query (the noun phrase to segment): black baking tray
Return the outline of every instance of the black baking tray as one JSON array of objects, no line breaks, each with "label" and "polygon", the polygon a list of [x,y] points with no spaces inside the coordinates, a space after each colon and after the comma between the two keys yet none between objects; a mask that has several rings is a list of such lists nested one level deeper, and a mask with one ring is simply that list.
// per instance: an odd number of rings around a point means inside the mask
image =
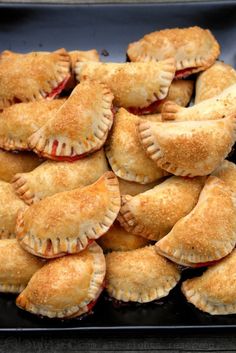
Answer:
[{"label": "black baking tray", "polygon": [[[101,55],[102,61],[126,61],[126,50],[128,43],[138,39],[145,34],[154,30],[169,27],[198,25],[202,27],[211,29],[221,45],[222,51],[221,59],[235,66],[236,42],[236,2],[232,1],[164,4],[126,4],[72,5],[0,4],[0,51],[7,49],[22,52],[42,50],[53,50],[61,47],[84,50],[95,48],[102,54],[110,54],[107,56]],[[222,316],[211,316],[198,310],[186,302],[180,291],[180,284],[167,297],[160,301],[143,305],[120,306],[108,300],[104,293],[94,309],[94,313],[82,319],[64,320],[51,320],[34,316],[19,309],[15,305],[15,295],[0,294],[0,332],[13,331],[17,332],[36,331],[91,331],[95,332],[116,330],[115,332],[131,330],[140,331],[166,331],[187,330],[232,329],[236,328],[236,315]],[[183,279],[197,274],[186,269],[183,273]]]}]

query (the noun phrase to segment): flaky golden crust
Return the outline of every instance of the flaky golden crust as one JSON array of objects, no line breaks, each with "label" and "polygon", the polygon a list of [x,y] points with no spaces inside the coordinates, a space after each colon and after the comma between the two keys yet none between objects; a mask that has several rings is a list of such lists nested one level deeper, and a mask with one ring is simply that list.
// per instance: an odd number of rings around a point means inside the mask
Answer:
[{"label": "flaky golden crust", "polygon": [[173,102],[166,102],[163,106],[161,114],[162,116],[162,120],[187,121],[193,121],[212,120],[224,118],[226,116],[235,113],[236,107],[236,83],[227,88],[218,95],[203,101],[197,104],[187,108],[181,107]]},{"label": "flaky golden crust", "polygon": [[208,177],[208,179],[200,195],[198,203],[192,211],[186,216],[179,220],[168,234],[155,245],[158,253],[180,264],[194,267],[199,264],[218,260],[229,254],[235,246],[236,240],[236,201],[235,194],[229,189],[225,183],[216,177]]},{"label": "flaky golden crust", "polygon": [[125,231],[119,224],[118,222],[115,222],[107,232],[101,237],[97,241],[104,251],[104,252],[115,251],[127,251],[137,249],[145,246],[150,242],[146,239],[140,236],[135,235]]},{"label": "flaky golden crust", "polygon": [[9,51],[2,52],[0,56],[0,109],[2,109],[17,102],[39,101],[44,99],[64,81],[68,79],[70,75],[70,58],[68,53],[64,49],[60,49],[52,53],[44,52],[33,52],[25,54],[14,53]]},{"label": "flaky golden crust", "polygon": [[185,179],[178,177],[172,177],[150,190],[133,197],[127,195],[122,197],[122,206],[118,215],[118,219],[122,226],[129,232],[153,240],[158,240],[167,234],[179,219],[187,215],[193,208],[196,204],[204,182],[204,178]]},{"label": "flaky golden crust", "polygon": [[225,160],[218,166],[220,167],[216,168],[212,174],[212,175],[217,177],[224,181],[226,184],[231,190],[232,191],[236,193],[236,165],[229,161]]},{"label": "flaky golden crust", "polygon": [[16,194],[29,205],[37,202],[47,197],[63,191],[66,191],[85,186],[93,183],[108,170],[108,166],[105,155],[103,150],[96,152],[89,156],[72,163],[68,162],[64,162],[46,161],[40,166],[29,173],[16,174],[12,181]]},{"label": "flaky golden crust", "polygon": [[[140,61],[148,62],[151,61],[158,61],[173,57],[176,61],[176,71],[191,68],[191,73],[195,73],[204,70],[213,64],[219,55],[220,53],[220,48],[218,43],[212,34],[209,30],[205,30],[196,26],[195,27],[183,28],[174,28],[157,31],[146,35],[138,41],[133,43],[129,44],[127,54],[130,60],[135,62]],[[177,77],[186,76],[183,74]]]},{"label": "flaky golden crust", "polygon": [[113,252],[107,255],[106,256],[107,273],[106,274],[106,289],[111,297],[126,302],[131,301],[143,303],[152,301],[167,296],[169,292],[177,283],[180,278],[179,272],[176,266],[164,258],[156,254],[155,251],[154,246],[147,246],[147,247],[126,252]]},{"label": "flaky golden crust", "polygon": [[103,145],[113,122],[113,116],[112,107],[113,95],[105,85],[94,81],[87,81],[77,85],[67,100],[50,120],[40,129],[29,138],[29,144],[34,151],[39,154],[51,159],[55,159],[62,157],[72,158],[86,155],[100,149]]},{"label": "flaky golden crust", "polygon": [[70,318],[82,315],[90,310],[89,304],[97,299],[101,292],[105,275],[106,268],[105,259],[101,248],[95,242],[81,253],[67,256],[50,261],[43,267],[34,274],[24,291],[17,298],[16,303],[19,307],[34,314],[46,316],[50,318]]},{"label": "flaky golden crust", "polygon": [[221,93],[225,89],[230,86],[236,83],[236,72],[233,67],[229,65],[219,61],[218,61],[209,68],[198,76],[196,83],[196,87],[195,104],[207,99],[211,98]]},{"label": "flaky golden crust", "polygon": [[182,290],[188,301],[194,305],[199,309],[212,315],[217,315],[236,314],[236,283],[235,274],[236,254],[236,250],[233,250],[231,254],[216,264],[207,269],[202,276],[186,280],[182,285]]},{"label": "flaky golden crust", "polygon": [[138,194],[142,193],[150,189],[151,189],[162,182],[164,180],[162,179],[151,183],[145,184],[141,184],[134,182],[127,181],[123,179],[119,178],[118,177],[120,192],[121,195],[129,195],[134,196]]},{"label": "flaky golden crust", "polygon": [[47,258],[54,258],[69,253],[76,253],[82,251],[92,241],[98,238],[108,230],[114,221],[119,211],[120,205],[120,197],[118,181],[112,172],[106,172],[98,181],[91,185],[85,187],[59,193],[46,198],[31,206],[25,212],[21,212],[18,216],[16,228],[17,237],[23,247],[30,252],[39,256]]},{"label": "flaky golden crust", "polygon": [[116,175],[123,179],[143,184],[150,183],[163,177],[168,174],[156,166],[155,162],[148,158],[139,140],[137,128],[137,124],[142,121],[142,119],[128,112],[124,108],[120,108],[118,112],[115,116],[113,128],[106,145],[105,151],[112,169]]},{"label": "flaky golden crust", "polygon": [[140,123],[138,128],[140,140],[148,156],[155,162],[157,166],[167,171],[176,175],[187,176],[193,177],[194,176],[208,175],[224,160],[230,151],[236,139],[236,114],[232,114],[223,119],[208,121],[197,121],[158,123],[145,121]]},{"label": "flaky golden crust", "polygon": [[23,210],[27,207],[23,201],[18,198],[15,194],[11,184],[0,180],[0,239],[16,238],[15,230],[17,215],[20,210]]},{"label": "flaky golden crust", "polygon": [[119,107],[129,108],[134,107],[143,108],[158,100],[165,98],[167,94],[175,72],[175,63],[173,59],[169,59],[158,63],[96,63],[92,62],[82,63],[77,63],[76,67],[77,81],[83,81],[86,79],[91,79],[100,81],[106,83],[113,93],[115,98],[113,103]]},{"label": "flaky golden crust", "polygon": [[27,252],[21,247],[16,239],[1,239],[0,242],[0,292],[19,293],[25,288],[33,274],[43,266],[44,262],[40,259],[32,255]]},{"label": "flaky golden crust", "polygon": [[13,177],[16,173],[20,173],[29,172],[40,165],[43,161],[43,160],[38,158],[38,156],[32,153],[28,152],[24,152],[14,153],[5,151],[0,149],[0,180],[2,180],[10,183]]},{"label": "flaky golden crust", "polygon": [[22,103],[14,105],[4,109],[0,114],[0,148],[7,150],[29,150],[28,138],[35,132],[45,124],[62,105],[66,101],[63,99],[57,99],[52,101],[46,101]]}]

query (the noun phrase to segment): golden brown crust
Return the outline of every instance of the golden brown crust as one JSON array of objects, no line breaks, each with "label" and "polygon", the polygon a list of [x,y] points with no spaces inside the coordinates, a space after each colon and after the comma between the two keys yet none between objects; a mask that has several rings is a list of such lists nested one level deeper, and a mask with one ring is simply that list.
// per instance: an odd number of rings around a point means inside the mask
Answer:
[{"label": "golden brown crust", "polygon": [[34,314],[46,316],[52,318],[70,318],[79,316],[89,311],[89,304],[97,299],[101,292],[105,275],[106,268],[105,259],[101,248],[95,242],[81,253],[67,256],[56,259],[49,262],[34,274],[24,291],[18,297],[16,301],[17,306]]},{"label": "golden brown crust", "polygon": [[60,49],[52,53],[44,52],[33,52],[25,54],[14,53],[9,51],[2,52],[0,58],[0,109],[2,109],[17,102],[39,101],[44,99],[65,80],[69,78],[70,74],[70,58],[68,53],[64,49]]},{"label": "golden brown crust", "polygon": [[220,167],[216,168],[212,174],[212,175],[217,177],[224,181],[226,184],[231,190],[231,191],[236,192],[236,165],[229,161],[225,160],[218,166]]},{"label": "golden brown crust", "polygon": [[113,252],[107,255],[106,256],[107,273],[106,274],[106,289],[109,295],[117,300],[121,300],[126,302],[131,301],[143,303],[152,301],[167,296],[169,292],[177,283],[180,278],[179,272],[176,266],[164,258],[156,254],[155,251],[154,246],[148,246],[146,247],[126,252]]},{"label": "golden brown crust", "polygon": [[107,231],[114,221],[119,211],[120,205],[120,196],[118,182],[115,176],[112,172],[106,172],[98,181],[91,185],[85,187],[59,193],[44,199],[28,208],[25,212],[21,212],[18,216],[16,229],[17,237],[23,247],[30,252],[39,256],[47,258],[54,258],[69,253],[76,253],[82,251],[92,241],[97,239]]},{"label": "golden brown crust", "polygon": [[129,108],[134,107],[143,108],[158,100],[165,98],[167,94],[175,72],[175,63],[173,59],[169,59],[158,63],[96,63],[92,62],[82,63],[77,63],[76,67],[77,81],[83,81],[89,79],[97,80],[105,83],[110,88],[114,95],[114,104],[120,107]]},{"label": "golden brown crust", "polygon": [[196,204],[204,182],[204,178],[185,179],[178,177],[172,177],[150,190],[133,197],[127,195],[122,197],[122,206],[118,218],[119,221],[126,231],[153,240],[158,240],[167,234],[179,219],[187,215],[193,208]]},{"label": "golden brown crust", "polygon": [[103,84],[96,82],[86,81],[76,86],[70,96],[62,106],[50,120],[40,129],[29,138],[29,143],[32,149],[37,153],[51,159],[56,159],[59,157],[76,158],[95,151],[102,147],[113,122],[113,117],[112,106],[113,96],[109,89]]},{"label": "golden brown crust", "polygon": [[35,168],[39,166],[43,161],[43,160],[38,158],[38,156],[32,153],[28,152],[24,152],[14,153],[5,151],[0,149],[0,180],[7,181],[5,182],[10,182],[15,174],[18,173],[26,173],[31,171]]},{"label": "golden brown crust", "polygon": [[44,262],[40,259],[32,255],[27,252],[21,247],[16,239],[1,239],[0,242],[0,292],[19,293],[25,288],[33,274],[43,266]]},{"label": "golden brown crust", "polygon": [[188,301],[194,305],[199,309],[212,315],[217,315],[236,314],[236,285],[235,274],[236,254],[236,250],[233,250],[231,254],[216,264],[207,269],[202,276],[186,280],[182,285],[182,290]]},{"label": "golden brown crust", "polygon": [[118,177],[120,192],[121,195],[129,195],[134,196],[138,194],[142,193],[150,189],[151,189],[162,182],[164,180],[162,179],[151,183],[145,184],[141,184],[134,182],[127,181],[123,179],[119,178]]},{"label": "golden brown crust", "polygon": [[230,86],[236,83],[236,72],[233,67],[229,65],[219,61],[217,61],[209,68],[198,76],[196,83],[196,87],[195,104],[207,99],[211,98],[221,93],[225,89]]},{"label": "golden brown crust", "polygon": [[229,254],[235,246],[236,240],[236,201],[235,194],[229,189],[225,183],[216,177],[208,177],[208,179],[200,195],[198,203],[195,207],[189,214],[178,221],[170,232],[155,245],[158,253],[180,264],[194,267],[198,264],[205,263],[218,260]]},{"label": "golden brown crust", "polygon": [[128,112],[124,108],[120,108],[118,112],[115,116],[113,128],[106,145],[106,154],[112,169],[116,175],[123,179],[143,184],[150,183],[167,175],[168,174],[156,166],[155,162],[148,158],[139,140],[137,128],[137,124],[142,121],[142,119]]},{"label": "golden brown crust", "polygon": [[[215,38],[209,30],[205,30],[196,26],[195,27],[183,28],[176,28],[161,30],[147,34],[142,38],[139,41],[129,44],[127,54],[131,61],[143,61],[147,62],[152,61],[158,61],[173,57],[176,59],[176,71],[191,68],[191,73],[193,73],[204,70],[213,64],[219,55],[220,53],[220,48],[218,43]],[[186,75],[181,75],[178,77],[185,76]]]},{"label": "golden brown crust", "polygon": [[28,138],[35,132],[45,124],[62,105],[66,101],[63,99],[57,99],[52,101],[45,101],[24,103],[16,104],[4,109],[0,114],[0,148],[8,150],[29,150]]},{"label": "golden brown crust", "polygon": [[176,175],[187,176],[193,177],[194,176],[208,175],[224,160],[230,151],[235,141],[236,135],[236,113],[219,120],[177,122],[159,123],[142,121],[138,126],[140,140],[147,154],[152,160],[156,162],[157,166],[167,171]]},{"label": "golden brown crust", "polygon": [[47,197],[63,191],[68,191],[77,188],[92,184],[102,175],[109,170],[104,151],[101,150],[89,156],[72,163],[68,162],[64,162],[46,161],[40,166],[29,173],[16,174],[12,181],[16,194],[29,205],[39,201]]}]

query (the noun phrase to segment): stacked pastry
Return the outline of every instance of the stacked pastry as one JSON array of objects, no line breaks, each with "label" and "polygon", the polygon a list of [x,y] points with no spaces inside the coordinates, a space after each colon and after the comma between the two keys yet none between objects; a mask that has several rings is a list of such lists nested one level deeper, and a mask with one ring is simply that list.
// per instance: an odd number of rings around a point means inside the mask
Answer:
[{"label": "stacked pastry", "polygon": [[[1,238],[0,291],[20,293],[16,300],[17,306],[32,313],[53,318],[73,318],[91,311],[104,287],[112,298],[127,302],[149,302],[166,296],[182,277],[179,265],[191,267],[210,267],[200,277],[185,281],[182,286],[186,298],[200,309],[215,314],[236,313],[234,250],[236,240],[235,165],[225,160],[236,140],[236,73],[233,68],[216,60],[220,53],[219,45],[211,33],[198,27],[155,32],[128,46],[129,63],[101,63],[95,50],[86,52],[59,50],[53,53],[45,52],[19,54],[6,51],[1,54],[0,67],[0,176],[0,224]],[[196,78],[195,105],[186,108],[191,99]],[[230,285],[219,286],[230,278]],[[201,72],[198,76],[189,76]]]}]

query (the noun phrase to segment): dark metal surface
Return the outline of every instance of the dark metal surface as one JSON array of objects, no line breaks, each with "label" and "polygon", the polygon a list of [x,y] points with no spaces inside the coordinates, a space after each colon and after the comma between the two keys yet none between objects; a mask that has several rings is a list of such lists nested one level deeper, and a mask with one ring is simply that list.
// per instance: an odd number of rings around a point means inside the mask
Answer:
[{"label": "dark metal surface", "polygon": [[[101,53],[104,49],[110,54],[106,57],[102,57],[102,61],[126,61],[126,50],[128,43],[137,39],[147,33],[156,29],[179,26],[188,26],[197,25],[211,29],[221,44],[222,50],[221,59],[231,64],[235,64],[236,3],[232,0],[219,2],[178,4],[170,4],[97,5],[74,5],[68,6],[58,5],[9,5],[0,4],[0,50],[8,49],[21,52],[36,50],[52,50],[62,47],[69,49],[87,49],[96,48]],[[65,321],[43,319],[22,311],[15,306],[13,295],[0,295],[0,331],[22,331],[75,330],[99,332],[101,330],[110,330],[123,331],[127,330],[166,331],[226,328],[236,328],[236,315],[222,316],[211,316],[201,312],[185,302],[178,285],[168,297],[159,302],[136,306],[135,305],[118,307],[114,306],[112,302],[107,300],[103,295],[94,309],[94,314],[86,317],[82,320],[76,319]],[[194,274],[188,271],[184,273],[185,277]]]}]

